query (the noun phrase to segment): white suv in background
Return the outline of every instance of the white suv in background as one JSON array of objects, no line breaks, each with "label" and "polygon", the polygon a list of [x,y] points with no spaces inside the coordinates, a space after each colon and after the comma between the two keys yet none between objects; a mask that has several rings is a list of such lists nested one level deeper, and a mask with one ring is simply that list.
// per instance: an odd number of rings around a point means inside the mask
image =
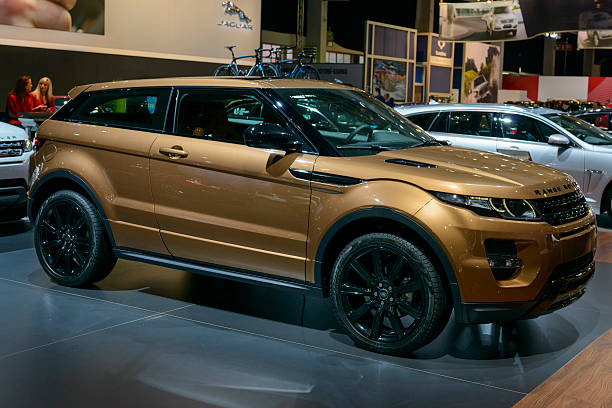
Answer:
[{"label": "white suv in background", "polygon": [[[555,110],[547,109],[529,109],[521,107],[490,104],[459,104],[455,105],[435,105],[395,108],[398,112],[427,131],[438,140],[448,141],[452,145],[499,153],[553,167],[571,175],[578,182],[584,193],[588,202],[597,214],[605,212],[612,216],[612,135],[582,120]],[[493,169],[503,174],[504,168]]]},{"label": "white suv in background", "polygon": [[0,122],[0,221],[7,221],[16,220],[26,216],[26,195],[29,184],[29,167],[30,157],[32,153],[32,144],[23,128]]},{"label": "white suv in background", "polygon": [[504,2],[508,4],[494,2],[496,3],[492,3],[491,11],[483,16],[482,18],[486,23],[489,36],[492,36],[496,32],[503,32],[510,33],[511,36],[516,36],[518,29],[518,19],[512,9],[512,2]]}]

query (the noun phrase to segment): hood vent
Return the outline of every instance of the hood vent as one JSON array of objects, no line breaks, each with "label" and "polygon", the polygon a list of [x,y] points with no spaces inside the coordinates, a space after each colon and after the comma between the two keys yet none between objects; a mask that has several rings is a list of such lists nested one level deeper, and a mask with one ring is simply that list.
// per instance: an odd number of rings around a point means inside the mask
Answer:
[{"label": "hood vent", "polygon": [[389,159],[384,161],[387,163],[390,163],[403,165],[422,168],[435,168],[439,167],[437,165],[419,162],[409,160],[401,159]]}]

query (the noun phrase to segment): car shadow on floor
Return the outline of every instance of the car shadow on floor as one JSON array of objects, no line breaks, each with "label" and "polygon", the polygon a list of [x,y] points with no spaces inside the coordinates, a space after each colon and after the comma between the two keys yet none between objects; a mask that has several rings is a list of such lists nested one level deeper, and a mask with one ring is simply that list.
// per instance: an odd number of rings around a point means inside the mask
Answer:
[{"label": "car shadow on floor", "polygon": [[[315,297],[185,272],[126,261],[119,261],[118,265],[108,278],[98,283],[95,288],[106,291],[135,291],[194,304],[213,309],[266,320],[272,324],[276,322],[313,330],[322,333],[333,342],[354,347],[353,343],[339,326],[333,315],[332,305],[329,298]],[[465,325],[456,323],[452,313],[448,323],[438,338],[428,345],[405,357],[426,360],[440,358],[447,355],[466,360],[491,360],[550,353],[564,349],[576,342],[580,335],[571,322],[557,314],[546,317],[545,324],[541,319],[520,321],[504,324]],[[548,337],[545,332],[555,332],[555,337]]]}]

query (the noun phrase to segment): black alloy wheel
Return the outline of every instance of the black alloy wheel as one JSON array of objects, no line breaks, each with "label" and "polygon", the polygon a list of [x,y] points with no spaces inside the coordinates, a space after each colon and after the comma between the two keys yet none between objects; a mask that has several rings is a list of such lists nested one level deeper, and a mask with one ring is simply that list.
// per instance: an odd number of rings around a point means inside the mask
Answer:
[{"label": "black alloy wheel", "polygon": [[55,193],[46,199],[41,208],[36,219],[34,235],[37,255],[43,268],[50,278],[63,285],[70,286],[84,286],[102,279],[108,275],[116,262],[116,258],[112,253],[98,213],[94,206],[86,199],[76,192],[64,190]]},{"label": "black alloy wheel", "polygon": [[349,243],[339,256],[333,271],[331,289],[336,317],[352,338],[359,346],[373,351],[397,355],[412,351],[428,343],[438,335],[446,324],[450,312],[442,282],[435,268],[423,251],[403,238],[390,234],[375,233],[362,236]]}]

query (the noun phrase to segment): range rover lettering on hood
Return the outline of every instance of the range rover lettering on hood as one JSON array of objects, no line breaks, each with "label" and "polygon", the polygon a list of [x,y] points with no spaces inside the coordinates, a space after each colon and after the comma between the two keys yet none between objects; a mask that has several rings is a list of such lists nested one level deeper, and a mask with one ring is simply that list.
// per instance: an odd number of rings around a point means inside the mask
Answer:
[{"label": "range rover lettering on hood", "polygon": [[576,182],[572,182],[574,183],[565,184],[558,186],[541,189],[537,189],[533,191],[537,195],[541,195],[545,197],[549,194],[561,192],[565,190],[569,190],[573,191],[577,189],[578,187],[578,183]]}]

